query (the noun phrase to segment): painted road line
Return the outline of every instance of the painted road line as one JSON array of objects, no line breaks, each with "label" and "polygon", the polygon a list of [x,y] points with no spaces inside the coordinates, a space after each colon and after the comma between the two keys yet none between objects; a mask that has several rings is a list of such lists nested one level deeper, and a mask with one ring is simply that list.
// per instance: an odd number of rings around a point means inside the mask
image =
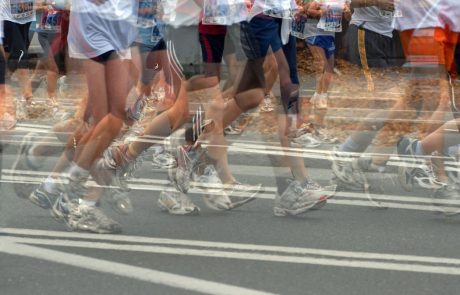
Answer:
[{"label": "painted road line", "polygon": [[5,238],[0,238],[0,252],[15,255],[28,257],[76,267],[137,280],[171,287],[206,294],[231,295],[235,294],[250,295],[266,295],[270,293],[214,282],[155,270],[94,258],[31,246],[18,244],[11,241]]},{"label": "painted road line", "polygon": [[[413,210],[436,212],[453,208],[450,206],[432,206],[433,200],[431,197],[414,197],[398,196],[383,194],[372,194],[372,199],[378,201],[384,201],[384,205],[388,205],[389,208]],[[131,179],[128,183],[129,188],[133,190],[152,191],[175,190],[168,180],[139,178],[137,179]],[[368,200],[368,195],[361,192],[337,192],[334,196],[347,199],[359,199],[357,200],[329,199],[329,204],[359,206],[372,206]],[[12,183],[29,183],[40,184],[46,177],[46,173],[40,172],[41,177],[34,176],[32,171],[27,171],[26,175],[14,176],[4,173],[1,182]],[[274,194],[277,190],[277,187],[264,186],[264,192],[254,196],[259,199],[274,200]],[[435,204],[459,206],[460,200],[440,199],[436,199]],[[202,190],[195,188],[190,189],[190,194],[201,194]],[[88,187],[100,187],[93,181],[88,181]],[[235,196],[239,196],[243,197],[247,194],[243,192],[235,192]]]},{"label": "painted road line", "polygon": [[50,125],[33,124],[31,124],[33,123],[17,123],[16,126],[19,127],[27,127],[31,128],[46,129],[51,129],[52,126]]},{"label": "painted road line", "polygon": [[[384,253],[350,251],[322,249],[281,246],[220,242],[177,239],[148,237],[142,236],[118,235],[97,235],[89,233],[67,232],[29,229],[9,228],[1,228],[0,233],[7,235],[22,235],[27,237],[8,236],[11,238],[19,240],[25,243],[31,237],[40,237],[38,238],[32,238],[29,242],[36,242],[45,237],[50,237],[55,239],[45,239],[47,243],[51,241],[54,243],[62,239],[83,239],[91,241],[114,242],[118,245],[122,242],[129,242],[130,246],[143,244],[158,245],[164,245],[184,247],[193,247],[193,249],[203,248],[207,250],[212,249],[217,250],[258,252],[263,254],[290,255],[311,255],[325,257],[331,257],[345,259],[355,259],[381,261],[386,261],[402,263],[414,262],[424,264],[443,264],[453,266],[460,266],[460,259],[456,258],[425,256],[394,254]],[[69,240],[65,243],[76,241],[74,240]]]},{"label": "painted road line", "polygon": [[267,254],[263,254],[251,252],[238,252],[215,250],[208,250],[173,247],[153,246],[126,244],[114,244],[108,243],[65,240],[30,238],[7,238],[17,243],[21,243],[56,247],[57,246],[77,248],[118,251],[141,252],[147,253],[202,257],[246,260],[270,262],[318,265],[344,267],[398,271],[450,275],[460,276],[460,266],[453,266],[418,264],[413,262],[407,263],[403,263],[395,261],[391,262],[386,262],[375,260],[363,260],[359,258],[342,257],[338,258],[330,258],[310,256],[298,256]]}]

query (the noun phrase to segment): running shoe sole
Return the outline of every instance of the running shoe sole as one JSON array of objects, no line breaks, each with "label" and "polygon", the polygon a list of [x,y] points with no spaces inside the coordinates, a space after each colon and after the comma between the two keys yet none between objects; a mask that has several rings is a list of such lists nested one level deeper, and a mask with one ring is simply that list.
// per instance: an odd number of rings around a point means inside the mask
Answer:
[{"label": "running shoe sole", "polygon": [[14,163],[12,167],[13,173],[12,175],[15,182],[13,186],[17,196],[23,199],[28,199],[34,188],[36,184],[27,183],[27,181],[21,181],[22,175],[17,172],[19,170],[35,170],[34,168],[29,166],[26,162],[26,153],[32,142],[33,137],[37,135],[36,133],[30,133],[25,135],[21,144],[19,148],[18,154]]},{"label": "running shoe sole", "polygon": [[192,211],[187,211],[185,210],[181,211],[177,210],[177,211],[169,209],[166,204],[165,205],[161,199],[158,200],[158,204],[159,206],[161,211],[166,212],[167,212],[172,215],[187,216],[198,216],[200,213],[200,208],[195,206]]},{"label": "running shoe sole", "polygon": [[316,202],[314,202],[302,208],[294,209],[289,209],[277,207],[275,206],[273,210],[275,216],[282,217],[289,215],[295,216],[298,215],[305,213],[310,210],[316,210],[321,208],[326,205],[327,201],[327,197],[323,196]]}]

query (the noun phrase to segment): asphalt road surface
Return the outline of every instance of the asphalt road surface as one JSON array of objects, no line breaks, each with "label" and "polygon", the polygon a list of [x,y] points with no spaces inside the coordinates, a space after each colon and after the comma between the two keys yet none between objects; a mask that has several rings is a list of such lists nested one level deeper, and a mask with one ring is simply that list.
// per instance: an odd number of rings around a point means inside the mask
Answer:
[{"label": "asphalt road surface", "polygon": [[[288,175],[289,171],[280,164],[276,139],[248,133],[230,138],[229,161],[237,178],[250,184],[262,183],[265,189],[255,201],[233,211],[217,212],[207,208],[201,198],[202,194],[194,190],[190,197],[202,208],[199,216],[171,216],[161,211],[156,203],[159,193],[168,183],[165,171],[152,170],[148,156],[134,178],[129,181],[135,212],[128,216],[115,213],[107,203],[102,203],[103,210],[123,225],[123,233],[118,235],[101,235],[86,233],[69,232],[64,224],[56,222],[48,212],[16,196],[11,168],[17,148],[13,143],[32,130],[45,135],[49,126],[37,124],[19,124],[3,153],[0,213],[0,294],[199,294],[460,294],[459,217],[446,217],[435,212],[431,204],[431,192],[420,189],[407,193],[400,188],[393,168],[379,181],[383,189],[371,202],[366,194],[359,192],[340,192],[321,209],[296,217],[275,217],[272,212],[273,200],[275,193],[275,175]],[[300,151],[313,177],[324,185],[330,180],[329,144],[319,148]],[[44,179],[57,158],[51,156],[40,171],[24,171],[24,183],[38,183]],[[398,159],[393,157],[393,164],[397,165]]]}]

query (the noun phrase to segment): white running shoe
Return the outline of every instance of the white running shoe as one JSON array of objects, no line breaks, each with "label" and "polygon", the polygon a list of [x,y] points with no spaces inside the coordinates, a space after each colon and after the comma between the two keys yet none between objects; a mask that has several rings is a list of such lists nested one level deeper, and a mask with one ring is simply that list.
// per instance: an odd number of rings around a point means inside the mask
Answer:
[{"label": "white running shoe", "polygon": [[222,211],[224,210],[228,210],[232,209],[232,202],[228,196],[223,191],[220,192],[215,194],[209,195],[204,195],[203,200],[208,207],[214,210]]},{"label": "white running shoe", "polygon": [[219,193],[223,191],[223,185],[218,175],[218,174],[213,165],[207,165],[204,169],[203,173],[201,175],[197,175],[194,171],[192,174],[192,178],[194,187],[199,190],[203,191],[207,193],[214,194]]},{"label": "white running shoe", "polygon": [[299,136],[300,137],[293,138],[292,143],[294,143],[294,145],[298,145],[305,148],[312,148],[320,146],[323,143],[309,133],[306,133]]},{"label": "white running shoe", "polygon": [[109,217],[102,212],[99,208],[85,205],[83,204],[78,204],[78,200],[73,200],[75,201],[69,202],[68,208],[69,212],[66,220],[67,224],[71,230],[76,231],[83,231],[96,233],[103,234],[107,234],[120,233],[122,229],[120,224]]},{"label": "white running shoe", "polygon": [[237,208],[243,205],[256,199],[257,194],[262,191],[262,184],[255,185],[251,185],[245,184],[238,182],[231,184],[225,184],[225,192],[231,201],[232,204],[231,209]]},{"label": "white running shoe", "polygon": [[174,191],[164,190],[166,191],[162,191],[158,200],[158,204],[161,210],[169,212],[169,214],[174,215],[198,215],[201,209],[193,203],[188,197],[188,196],[183,193],[176,190]]},{"label": "white running shoe", "polygon": [[269,94],[267,94],[264,99],[263,105],[260,108],[260,112],[264,113],[268,112],[272,112],[275,109],[273,104],[271,100],[271,95]]},{"label": "white running shoe", "polygon": [[166,151],[164,148],[160,148],[153,153],[152,161],[152,165],[153,169],[169,169],[176,168],[177,166],[177,162],[174,156]]},{"label": "white running shoe", "polygon": [[306,183],[301,183],[300,181],[294,180],[289,185],[283,193],[282,195],[276,195],[275,202],[273,211],[275,216],[299,215],[311,209],[318,209],[323,206],[327,203],[327,197],[316,191],[318,190],[310,188]]},{"label": "white running shoe", "polygon": [[5,112],[1,118],[0,116],[0,130],[10,130],[15,126],[17,122],[15,117],[12,115],[6,112]]},{"label": "white running shoe", "polygon": [[432,203],[434,207],[437,212],[442,213],[448,216],[455,215],[460,213],[460,190],[458,184],[446,184],[439,188],[435,190],[432,196]]}]

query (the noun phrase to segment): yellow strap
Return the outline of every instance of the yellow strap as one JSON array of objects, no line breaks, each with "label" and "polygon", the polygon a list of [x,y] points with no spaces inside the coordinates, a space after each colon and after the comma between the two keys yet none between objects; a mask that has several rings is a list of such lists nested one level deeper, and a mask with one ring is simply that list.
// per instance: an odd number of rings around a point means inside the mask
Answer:
[{"label": "yellow strap", "polygon": [[366,78],[368,86],[368,91],[373,91],[374,89],[374,84],[371,72],[370,72],[367,60],[367,55],[365,45],[365,30],[358,28],[358,46],[360,58],[361,63],[365,78]]}]

